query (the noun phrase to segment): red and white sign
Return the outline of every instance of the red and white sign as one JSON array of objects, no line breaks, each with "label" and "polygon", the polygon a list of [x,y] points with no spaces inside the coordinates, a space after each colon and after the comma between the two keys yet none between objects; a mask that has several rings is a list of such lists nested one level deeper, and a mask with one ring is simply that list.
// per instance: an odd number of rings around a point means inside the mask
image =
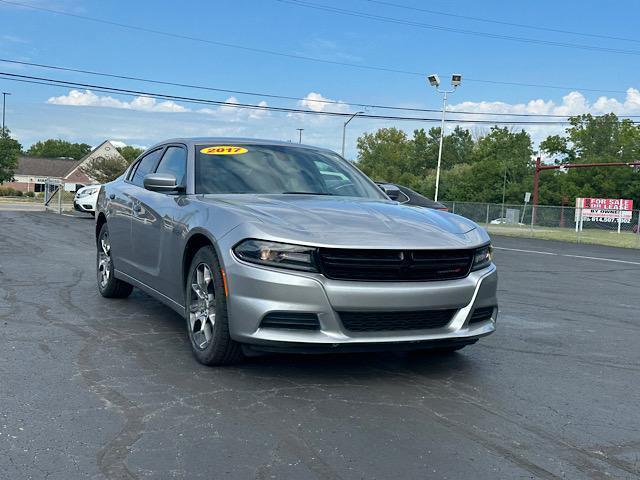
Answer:
[{"label": "red and white sign", "polygon": [[612,199],[590,198],[576,198],[576,208],[592,209],[597,210],[616,210],[633,211],[633,201],[626,199]]},{"label": "red and white sign", "polygon": [[575,209],[576,222],[605,222],[630,223],[632,218],[633,201],[628,199],[612,199],[590,198],[576,198],[576,211]]}]

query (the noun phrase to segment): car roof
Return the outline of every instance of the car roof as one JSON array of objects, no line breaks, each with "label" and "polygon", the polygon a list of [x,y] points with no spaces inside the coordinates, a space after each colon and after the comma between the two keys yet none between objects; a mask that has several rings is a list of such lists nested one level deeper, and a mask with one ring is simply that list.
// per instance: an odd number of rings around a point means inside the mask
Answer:
[{"label": "car roof", "polygon": [[249,145],[280,146],[284,146],[296,148],[303,148],[316,150],[331,151],[328,149],[310,145],[295,143],[288,141],[283,141],[264,139],[237,137],[185,137],[181,138],[173,138],[159,142],[148,149],[170,143],[180,143],[188,146],[203,145],[209,144],[216,145],[236,144]]}]

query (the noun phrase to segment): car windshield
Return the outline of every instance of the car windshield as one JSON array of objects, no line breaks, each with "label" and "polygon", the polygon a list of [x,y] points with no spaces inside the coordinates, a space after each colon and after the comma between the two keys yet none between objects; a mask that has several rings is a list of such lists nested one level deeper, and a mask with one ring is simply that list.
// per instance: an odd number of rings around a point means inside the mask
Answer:
[{"label": "car windshield", "polygon": [[361,197],[375,199],[385,199],[383,193],[360,172],[335,154],[324,151],[301,147],[269,145],[200,145],[196,147],[196,193],[209,194],[244,194],[248,193],[269,194],[294,194],[327,195]]}]

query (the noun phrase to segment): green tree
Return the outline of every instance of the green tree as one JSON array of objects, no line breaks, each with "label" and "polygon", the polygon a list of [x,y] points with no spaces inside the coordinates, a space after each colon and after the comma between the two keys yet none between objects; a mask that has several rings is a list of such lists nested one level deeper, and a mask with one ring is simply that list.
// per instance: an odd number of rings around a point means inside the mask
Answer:
[{"label": "green tree", "polygon": [[357,140],[358,152],[358,166],[373,179],[383,181],[395,181],[405,172],[410,171],[411,144],[407,137],[406,133],[395,128],[381,128],[373,134],[366,133]]},{"label": "green tree", "polygon": [[[458,127],[450,134],[445,136],[442,160],[441,185],[442,198],[465,201],[501,202],[506,171],[506,201],[518,202],[532,181],[532,146],[530,137],[525,131],[513,132],[506,128],[492,128],[488,134],[475,141],[468,130]],[[365,134],[358,141],[358,166],[372,178],[406,185],[430,197],[434,194],[440,130],[435,127],[426,132],[422,129],[413,131],[413,138],[409,139],[404,132],[392,128],[379,130],[373,134]]]},{"label": "green tree", "polygon": [[[442,169],[449,169],[457,165],[469,162],[475,145],[471,132],[458,126],[443,138]],[[413,139],[414,149],[414,157],[425,173],[428,169],[436,169],[439,149],[440,135],[440,127],[433,127],[426,134],[423,129],[415,130]]]},{"label": "green tree", "polygon": [[106,183],[115,179],[123,173],[130,164],[127,160],[117,156],[108,156],[106,157],[97,157],[86,164],[80,167],[81,171],[98,182],[101,183]]},{"label": "green tree", "polygon": [[47,139],[49,140],[40,141],[34,144],[27,150],[26,155],[35,157],[56,158],[64,157],[79,160],[89,153],[90,153],[92,149],[90,145],[83,143],[72,143],[65,140],[57,139]]},{"label": "green tree", "polygon": [[139,156],[144,152],[144,149],[131,146],[128,145],[123,147],[117,147],[118,152],[124,157],[126,161],[130,164]]},{"label": "green tree", "polygon": [[22,149],[22,148],[19,142],[10,136],[10,132],[6,127],[0,134],[0,184],[12,180],[18,164],[18,157]]},{"label": "green tree", "polygon": [[[549,137],[541,143],[541,149],[553,158],[555,162],[560,164],[573,163],[596,163],[629,162],[637,161],[640,156],[640,128],[627,119],[620,120],[614,113],[601,116],[582,115],[569,118],[571,126],[567,128],[565,136],[558,135]],[[640,200],[640,174],[628,167],[590,168],[570,169],[566,172],[558,172],[553,175],[543,174],[541,185],[541,203],[558,203],[563,196],[571,198],[589,196],[598,197],[631,198],[637,204]],[[556,191],[548,189],[549,182],[555,182]]]}]

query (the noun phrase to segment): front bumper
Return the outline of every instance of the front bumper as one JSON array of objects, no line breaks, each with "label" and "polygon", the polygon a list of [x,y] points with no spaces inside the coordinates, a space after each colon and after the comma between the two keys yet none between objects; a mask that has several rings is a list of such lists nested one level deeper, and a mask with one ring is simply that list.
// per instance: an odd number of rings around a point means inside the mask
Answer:
[{"label": "front bumper", "polygon": [[81,200],[74,199],[74,209],[81,212],[85,212],[90,213],[95,212],[95,204],[91,204],[83,201],[85,199],[79,199]]},{"label": "front bumper", "polygon": [[[382,349],[398,347],[423,348],[430,342],[451,344],[470,343],[495,331],[497,307],[493,311],[491,319],[475,323],[468,322],[475,308],[497,306],[497,271],[494,265],[472,273],[465,279],[430,282],[364,282],[331,280],[319,274],[269,268],[245,263],[230,255],[224,259],[229,291],[228,304],[231,337],[236,341],[265,349],[269,347],[308,351]],[[345,329],[338,313],[348,311],[390,312],[441,309],[456,309],[455,314],[445,327],[413,330],[355,332]],[[271,312],[317,313],[320,325],[320,330],[305,330],[260,328],[263,317]]]},{"label": "front bumper", "polygon": [[74,209],[78,211],[90,213],[94,213],[97,201],[98,193],[82,197],[74,196],[74,202],[73,200]]}]

